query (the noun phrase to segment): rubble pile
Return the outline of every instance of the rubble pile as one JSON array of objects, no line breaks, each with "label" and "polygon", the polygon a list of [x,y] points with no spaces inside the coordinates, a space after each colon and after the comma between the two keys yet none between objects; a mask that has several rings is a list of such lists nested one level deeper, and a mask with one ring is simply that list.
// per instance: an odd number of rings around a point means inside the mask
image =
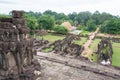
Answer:
[{"label": "rubble pile", "polygon": [[111,42],[120,43],[120,38],[112,38],[111,40],[113,41]]},{"label": "rubble pile", "polygon": [[[33,40],[34,44],[34,49],[38,50],[39,48],[39,51],[43,49],[41,48],[43,48],[50,42],[48,40],[44,40],[43,38],[43,36],[47,34],[47,31],[45,30],[34,30],[34,34],[35,32],[34,37],[34,42]],[[42,37],[41,40],[39,36],[40,36]]]},{"label": "rubble pile", "polygon": [[53,49],[56,54],[67,55],[71,55],[80,56],[80,55],[84,49],[84,47],[80,45],[76,44],[75,44],[72,42],[76,39],[75,35],[70,35],[66,36],[63,40],[59,40],[55,41],[52,45],[54,46]]},{"label": "rubble pile", "polygon": [[36,39],[35,38],[33,42],[34,42],[33,48],[34,46],[34,50],[35,48],[36,50],[38,49],[41,50],[39,49],[43,50],[41,49],[47,46],[46,45],[50,42],[48,40]]}]

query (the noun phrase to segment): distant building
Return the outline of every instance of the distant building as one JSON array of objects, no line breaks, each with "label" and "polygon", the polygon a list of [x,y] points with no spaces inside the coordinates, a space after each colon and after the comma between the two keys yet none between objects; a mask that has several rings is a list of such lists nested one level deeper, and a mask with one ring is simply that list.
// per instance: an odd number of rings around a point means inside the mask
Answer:
[{"label": "distant building", "polygon": [[77,35],[78,35],[82,32],[80,30],[76,30],[76,27],[73,26],[69,23],[71,22],[66,21],[68,22],[63,22],[61,25],[66,27],[68,29],[69,33]]},{"label": "distant building", "polygon": [[68,22],[63,22],[61,25],[66,27],[67,28],[69,32],[76,29],[75,27],[70,24],[70,22],[66,21]]}]

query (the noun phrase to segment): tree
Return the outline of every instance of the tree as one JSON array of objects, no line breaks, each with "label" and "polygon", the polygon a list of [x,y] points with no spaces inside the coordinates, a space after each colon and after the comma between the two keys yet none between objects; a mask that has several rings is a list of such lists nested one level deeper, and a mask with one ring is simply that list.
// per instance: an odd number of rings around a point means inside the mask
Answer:
[{"label": "tree", "polygon": [[102,24],[107,20],[114,18],[113,17],[111,14],[103,12],[104,13],[100,13],[99,11],[97,11],[93,13],[92,18],[94,21],[95,19],[95,24],[98,25]]},{"label": "tree", "polygon": [[31,29],[30,34],[33,35],[34,34],[34,30],[38,28],[38,25],[36,17],[34,15],[30,15],[34,13],[31,12],[28,14],[29,13],[25,13],[25,17],[27,22],[27,26]]},{"label": "tree", "polygon": [[84,29],[85,26],[81,25],[80,25],[75,29],[80,30]]},{"label": "tree", "polygon": [[36,19],[40,17],[42,14],[40,12],[36,12],[28,11],[30,12],[25,12],[25,15],[29,15],[29,19],[31,17],[35,17]]},{"label": "tree", "polygon": [[103,24],[104,22],[113,18],[113,16],[108,13],[103,12],[100,16],[99,19],[99,24]]},{"label": "tree", "polygon": [[96,26],[94,22],[94,20],[89,20],[87,23],[87,27],[88,31],[95,31],[96,30]]},{"label": "tree", "polygon": [[54,18],[49,15],[41,15],[43,16],[40,16],[39,20],[38,18],[39,29],[42,29],[51,30],[54,26],[55,21]]},{"label": "tree", "polygon": [[101,31],[102,32],[103,32],[111,34],[120,34],[120,19],[110,19],[112,20],[105,21],[103,25],[102,25],[100,29]]},{"label": "tree", "polygon": [[[71,20],[72,21],[74,26],[77,26],[78,22],[77,20],[77,16],[78,16],[76,12],[75,12],[68,14],[69,20]],[[77,22],[77,23],[76,24],[76,22]]]},{"label": "tree", "polygon": [[68,29],[65,27],[61,25],[58,25],[54,27],[54,31],[57,33],[62,34],[67,34],[68,33]]},{"label": "tree", "polygon": [[56,17],[56,20],[68,20],[70,18],[67,16],[63,13],[58,13]]},{"label": "tree", "polygon": [[37,20],[33,18],[29,18],[28,20],[27,18],[27,26],[31,29],[30,34],[34,34],[34,30],[38,28],[37,24]]},{"label": "tree", "polygon": [[100,24],[99,19],[100,21],[100,15],[101,15],[99,11],[95,11],[92,16],[92,19],[95,20],[95,24],[98,25]]},{"label": "tree", "polygon": [[88,20],[90,20],[92,15],[89,11],[85,11],[87,12],[80,12],[78,15],[77,20],[78,18],[78,23],[81,24],[85,25],[86,26]]},{"label": "tree", "polygon": [[11,18],[11,16],[10,15],[0,14],[0,18]]},{"label": "tree", "polygon": [[56,18],[57,14],[57,13],[50,10],[46,10],[46,11],[42,13],[45,15],[49,15],[55,18]]}]

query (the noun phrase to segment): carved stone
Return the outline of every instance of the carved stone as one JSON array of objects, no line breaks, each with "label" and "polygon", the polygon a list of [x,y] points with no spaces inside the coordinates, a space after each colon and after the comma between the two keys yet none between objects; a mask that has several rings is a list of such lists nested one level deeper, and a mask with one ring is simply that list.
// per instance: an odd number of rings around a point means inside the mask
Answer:
[{"label": "carved stone", "polygon": [[80,56],[80,55],[84,49],[84,47],[80,45],[76,44],[73,43],[73,41],[78,38],[78,35],[76,39],[76,36],[74,35],[67,35],[66,38],[65,38],[62,40],[58,40],[54,42],[51,46],[53,45],[54,46],[53,49],[55,52],[55,53],[59,54],[60,53],[62,55],[66,55],[77,56],[75,57],[79,56]]},{"label": "carved stone", "polygon": [[13,18],[5,18],[0,20],[1,21],[0,24],[0,80],[35,80],[41,75],[35,75],[35,71],[40,71],[40,65],[37,60],[33,59],[33,55],[35,54],[35,50],[33,50],[33,40],[30,39],[25,36],[28,35],[30,31],[31,30],[27,27],[26,26],[25,19],[23,17],[23,12],[21,11],[12,11]]},{"label": "carved stone", "polygon": [[110,39],[102,39],[100,43],[98,44],[98,48],[97,52],[98,56],[98,60],[100,61],[105,60],[106,62],[109,58],[110,61],[112,58],[113,51],[112,46]]}]

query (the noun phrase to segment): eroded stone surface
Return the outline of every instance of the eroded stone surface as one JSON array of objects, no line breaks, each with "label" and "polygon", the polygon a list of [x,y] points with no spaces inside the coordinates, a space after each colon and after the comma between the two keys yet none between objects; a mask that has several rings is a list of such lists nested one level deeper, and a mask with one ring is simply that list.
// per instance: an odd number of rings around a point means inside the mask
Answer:
[{"label": "eroded stone surface", "polygon": [[[119,78],[116,78],[116,79],[109,76],[97,74],[90,71],[84,70],[85,69],[80,69],[68,66],[64,64],[59,63],[48,60],[43,58],[43,59],[40,60],[41,66],[42,75],[40,76],[42,76],[42,80],[119,80]],[[120,71],[110,67],[103,66],[99,64],[87,62],[81,61],[73,58],[71,59],[72,58],[63,57],[59,55],[51,53],[39,53],[39,51],[37,55],[39,55],[35,57],[38,58],[40,57],[38,56],[44,56],[57,59],[65,61],[69,62],[67,63],[73,65],[79,64],[77,65],[82,65],[87,66],[91,68],[95,68],[100,70],[103,71],[111,72],[116,74],[120,74]]]},{"label": "eroded stone surface", "polygon": [[41,77],[42,75],[42,80],[120,80],[118,79],[114,79],[110,77],[103,76],[90,72],[79,69],[74,68],[60,64],[56,63],[52,63],[48,61],[41,61],[42,65],[44,65],[44,67],[42,66],[41,70],[42,68],[42,73]]}]

